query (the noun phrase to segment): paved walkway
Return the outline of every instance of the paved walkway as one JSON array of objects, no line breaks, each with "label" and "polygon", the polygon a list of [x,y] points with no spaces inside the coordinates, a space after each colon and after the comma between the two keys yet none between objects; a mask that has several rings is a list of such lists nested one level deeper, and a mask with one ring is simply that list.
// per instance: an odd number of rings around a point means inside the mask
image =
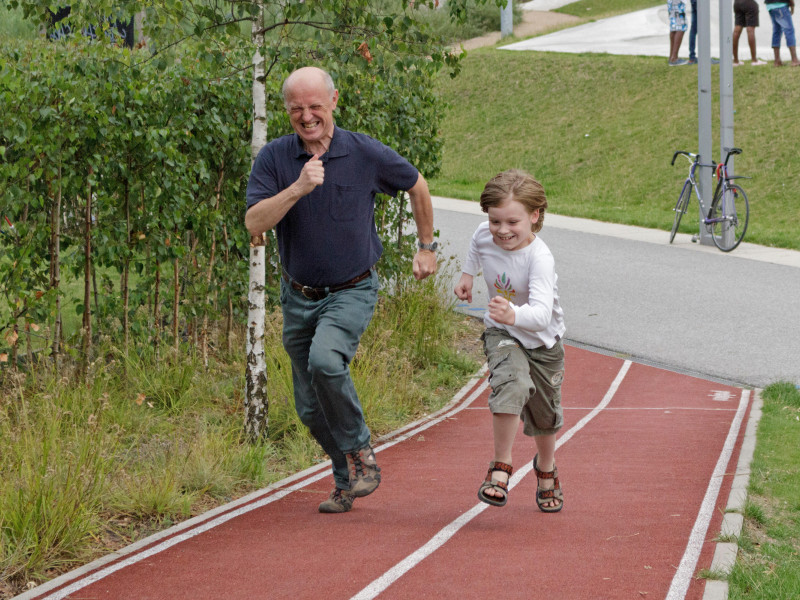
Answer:
[{"label": "paved walkway", "polygon": [[[668,57],[669,51],[669,31],[666,2],[662,2],[659,6],[585,24],[500,47],[507,50],[531,50],[576,53],[591,52],[630,55],[647,55]],[[759,2],[759,14],[760,24],[755,31],[758,58],[769,61],[773,58],[771,43],[772,24],[763,2]],[[711,55],[719,58],[719,0],[710,0],[711,24]],[[562,0],[534,0],[523,5],[526,10],[552,10],[571,2]],[[739,42],[739,59],[749,61],[750,55],[745,32]],[[688,57],[688,30],[681,47],[680,57]],[[782,58],[786,61],[790,58],[784,42],[782,48]],[[686,0],[687,20],[691,18],[691,3]],[[797,15],[795,15],[795,29],[797,30]]]},{"label": "paved walkway", "polygon": [[[559,216],[550,214],[540,235],[554,253],[559,289],[570,343],[701,376],[760,388],[781,379],[800,383],[800,335],[797,316],[800,312],[800,252],[771,248],[745,243],[730,253],[693,243],[689,234],[679,234],[674,244],[669,244],[669,232]],[[453,257],[448,267],[455,281],[474,229],[486,218],[477,203],[445,198],[434,198],[435,218],[445,257]],[[475,282],[472,305],[460,304],[458,309],[481,317],[487,303],[483,281]]]},{"label": "paved walkway", "polygon": [[468,383],[446,408],[375,442],[383,480],[374,494],[356,500],[352,511],[341,515],[319,514],[316,507],[333,486],[328,461],[130,546],[21,595],[18,600],[188,600],[319,599],[384,600],[489,598],[501,592],[507,599],[562,598],[571,600],[649,598],[707,600],[708,583],[696,576],[700,569],[719,568],[717,534],[731,532],[731,516],[742,517],[743,501],[740,472],[746,481],[751,415],[757,411],[758,397],[751,392],[567,346],[566,361],[570,370],[563,389],[565,424],[557,439],[559,477],[565,493],[564,511],[546,515],[535,507],[536,479],[531,460],[536,451],[532,439],[518,434],[508,504],[500,509],[478,501],[476,493],[492,454],[488,383],[483,372]]}]

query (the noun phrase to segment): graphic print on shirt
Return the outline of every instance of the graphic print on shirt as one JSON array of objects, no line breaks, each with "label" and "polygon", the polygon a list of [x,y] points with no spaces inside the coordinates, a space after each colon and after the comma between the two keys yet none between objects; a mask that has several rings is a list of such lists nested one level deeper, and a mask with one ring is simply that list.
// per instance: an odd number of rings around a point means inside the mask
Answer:
[{"label": "graphic print on shirt", "polygon": [[498,294],[510,302],[516,295],[516,293],[511,284],[510,278],[504,273],[498,275],[494,284]]}]

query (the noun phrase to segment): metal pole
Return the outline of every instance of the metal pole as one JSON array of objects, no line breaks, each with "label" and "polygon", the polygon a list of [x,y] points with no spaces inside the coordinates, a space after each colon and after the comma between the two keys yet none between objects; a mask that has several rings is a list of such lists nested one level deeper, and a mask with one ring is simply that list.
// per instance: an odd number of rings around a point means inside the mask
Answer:
[{"label": "metal pole", "polygon": [[501,8],[501,38],[507,37],[513,35],[513,0],[507,0],[505,7]]},{"label": "metal pole", "polygon": [[[719,8],[720,12],[720,51],[721,55],[720,72],[720,160],[724,160],[726,152],[725,148],[730,148],[734,146],[734,121],[733,88],[732,43],[732,7],[731,0],[720,0]],[[733,157],[729,160],[728,169],[731,175],[734,171],[734,161]]]},{"label": "metal pole", "polygon": [[[720,74],[719,78],[720,94],[720,162],[725,161],[726,149],[734,147],[734,120],[733,87],[732,42],[732,34],[733,24],[731,0],[720,0],[719,6],[720,16],[719,20],[720,30]],[[731,157],[727,167],[730,175],[734,174],[734,157]],[[732,236],[733,232],[726,229],[724,235]],[[727,239],[726,243],[732,243],[732,239]]]},{"label": "metal pole", "polygon": [[[697,42],[698,66],[698,151],[701,157],[701,162],[708,164],[712,161],[712,110],[710,45],[711,37],[710,10],[709,2],[702,0],[698,0],[697,5],[698,38]],[[709,205],[713,191],[712,182],[712,170],[708,168],[700,168],[698,180],[698,186],[701,198]],[[712,237],[701,220],[705,217],[703,213],[703,207],[700,207],[699,243],[706,245],[713,245]]]}]

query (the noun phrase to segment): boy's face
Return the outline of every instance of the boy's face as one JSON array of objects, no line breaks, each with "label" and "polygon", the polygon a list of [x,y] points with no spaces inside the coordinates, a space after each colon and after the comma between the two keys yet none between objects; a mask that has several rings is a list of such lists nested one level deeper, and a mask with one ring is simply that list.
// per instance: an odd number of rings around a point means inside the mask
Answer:
[{"label": "boy's face", "polygon": [[531,227],[539,220],[539,209],[529,214],[522,203],[513,200],[507,200],[503,205],[488,208],[489,229],[492,234],[494,243],[501,248],[508,251],[518,250],[530,244],[534,238]]}]

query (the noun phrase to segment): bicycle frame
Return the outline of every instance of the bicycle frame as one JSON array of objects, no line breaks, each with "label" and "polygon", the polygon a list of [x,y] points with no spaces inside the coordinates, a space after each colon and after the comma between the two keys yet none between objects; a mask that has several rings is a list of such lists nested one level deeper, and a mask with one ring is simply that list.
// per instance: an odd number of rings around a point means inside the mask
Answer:
[{"label": "bicycle frame", "polygon": [[[673,166],[677,156],[681,154],[686,156],[691,162],[690,172],[684,183],[684,187],[687,182],[691,185],[700,206],[700,210],[702,214],[710,216],[710,207],[707,209],[699,190],[695,175],[697,167],[707,167],[716,169],[718,167],[717,163],[706,164],[700,163],[700,155],[687,152],[678,151],[674,155],[672,161]],[[719,190],[720,182],[718,182],[712,197],[713,198]],[[705,219],[702,220],[705,224]]]},{"label": "bicycle frame", "polygon": [[[672,160],[673,165],[678,155],[685,155],[691,164],[689,174],[684,182],[681,194],[675,208],[675,215],[670,240],[672,242],[678,229],[682,215],[687,212],[692,192],[687,190],[687,186],[691,185],[700,207],[700,223],[705,226],[715,245],[726,253],[738,246],[746,231],[749,218],[749,207],[745,192],[739,185],[732,183],[732,180],[746,177],[728,174],[727,166],[731,156],[742,153],[740,148],[724,148],[727,153],[724,162],[720,163],[703,164],[699,155],[683,151],[676,151]],[[717,179],[717,183],[708,206],[704,201],[696,179],[696,170],[698,166],[714,168]],[[740,216],[737,205],[741,199],[743,211]]]}]

